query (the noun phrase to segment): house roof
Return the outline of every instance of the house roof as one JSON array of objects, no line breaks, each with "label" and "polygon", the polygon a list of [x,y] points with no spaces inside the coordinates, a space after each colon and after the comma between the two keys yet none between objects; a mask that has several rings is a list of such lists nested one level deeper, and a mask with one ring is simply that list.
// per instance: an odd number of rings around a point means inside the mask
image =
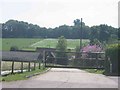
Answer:
[{"label": "house roof", "polygon": [[100,46],[96,45],[90,45],[86,46],[82,48],[82,52],[102,52],[102,48]]},{"label": "house roof", "polygon": [[37,47],[36,50],[37,52],[50,51],[55,51],[57,49],[53,48],[43,48]]},{"label": "house roof", "polygon": [[11,51],[0,51],[0,53],[2,53],[2,56],[1,54],[2,57],[1,56],[0,58],[2,58],[2,62],[3,61],[15,61],[22,62],[20,61],[26,62],[30,61],[33,62],[38,60],[42,60],[42,57],[40,53],[36,52],[25,52]]}]

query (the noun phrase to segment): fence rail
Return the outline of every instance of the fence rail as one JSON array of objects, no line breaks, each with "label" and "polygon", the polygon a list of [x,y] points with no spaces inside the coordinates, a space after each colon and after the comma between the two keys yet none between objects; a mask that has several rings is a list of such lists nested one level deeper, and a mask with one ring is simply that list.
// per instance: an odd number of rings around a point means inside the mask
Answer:
[{"label": "fence rail", "polygon": [[34,71],[36,67],[36,63],[40,64],[38,65],[40,70],[42,59],[41,53],[35,52],[26,52],[12,51],[0,51],[2,54],[2,58],[1,56],[2,60],[3,61],[8,62],[12,62],[11,67],[11,73],[13,74],[14,73],[15,63],[16,62],[20,62],[21,63],[21,67],[20,68],[22,74],[23,70],[23,63],[28,63],[28,71],[32,70],[31,69],[31,63],[34,63],[33,69]]},{"label": "fence rail", "polygon": [[50,51],[52,52],[48,51],[47,53],[47,51],[44,53],[46,57],[45,58],[45,66],[48,67],[54,67],[59,68],[57,67],[63,68],[61,67],[66,68],[64,67],[69,68],[88,68],[97,69],[95,68],[99,69],[103,69],[104,68],[105,54],[104,52],[96,52],[88,53],[82,52],[84,53],[80,52],[66,52],[52,51],[54,52]]}]

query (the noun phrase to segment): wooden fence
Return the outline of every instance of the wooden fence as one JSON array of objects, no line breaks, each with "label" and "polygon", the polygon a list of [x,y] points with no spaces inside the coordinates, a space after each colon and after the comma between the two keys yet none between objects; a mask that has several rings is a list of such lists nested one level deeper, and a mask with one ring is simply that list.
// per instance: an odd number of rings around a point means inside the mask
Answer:
[{"label": "wooden fence", "polygon": [[25,52],[11,51],[2,51],[2,61],[11,62],[12,62],[12,65],[11,72],[13,75],[14,71],[15,62],[20,62],[21,64],[21,72],[23,72],[23,65],[24,63],[28,63],[28,71],[30,71],[31,67],[31,63],[34,63],[34,67],[33,70],[37,69],[36,68],[36,63],[40,64],[39,65],[39,70],[41,66],[42,58],[43,58],[40,53],[36,52]]}]

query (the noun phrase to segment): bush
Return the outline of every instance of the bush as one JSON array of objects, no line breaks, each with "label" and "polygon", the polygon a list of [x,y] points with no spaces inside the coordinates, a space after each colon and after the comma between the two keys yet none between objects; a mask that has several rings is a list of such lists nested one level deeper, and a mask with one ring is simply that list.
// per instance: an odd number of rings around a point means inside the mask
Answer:
[{"label": "bush", "polygon": [[68,64],[68,60],[67,53],[65,53],[67,50],[67,41],[64,36],[61,36],[61,38],[60,36],[57,44],[56,49],[58,52],[56,53],[56,57],[60,57],[58,58],[57,59],[57,64],[63,65],[67,65]]},{"label": "bush", "polygon": [[[119,70],[118,67],[119,69],[118,64],[118,60],[120,59],[120,55],[119,57],[118,53],[120,50],[120,44],[110,44],[112,45],[108,45],[106,51],[106,57],[110,57],[110,60],[112,64],[112,74],[117,74],[118,75],[119,74],[120,75],[118,71]],[[110,62],[106,61],[106,66],[105,64],[106,68],[106,73],[110,73],[109,67],[110,68],[108,63]]]},{"label": "bush", "polygon": [[19,50],[17,46],[11,46],[10,51],[15,51]]}]

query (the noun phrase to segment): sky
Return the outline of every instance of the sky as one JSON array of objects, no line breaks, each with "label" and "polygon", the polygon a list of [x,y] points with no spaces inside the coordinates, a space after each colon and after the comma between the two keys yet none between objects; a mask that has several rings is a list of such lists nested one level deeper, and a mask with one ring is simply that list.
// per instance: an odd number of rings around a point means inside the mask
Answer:
[{"label": "sky", "polygon": [[112,26],[117,28],[118,26],[118,1],[120,0],[0,0],[0,23],[4,23],[9,20],[12,19],[16,20],[23,21],[30,23],[39,25],[41,27],[53,28],[62,25],[66,24],[71,26],[75,24],[72,22],[76,19],[80,19],[83,18],[83,23],[84,21],[86,25],[91,26],[103,24],[108,24],[106,25]]}]

